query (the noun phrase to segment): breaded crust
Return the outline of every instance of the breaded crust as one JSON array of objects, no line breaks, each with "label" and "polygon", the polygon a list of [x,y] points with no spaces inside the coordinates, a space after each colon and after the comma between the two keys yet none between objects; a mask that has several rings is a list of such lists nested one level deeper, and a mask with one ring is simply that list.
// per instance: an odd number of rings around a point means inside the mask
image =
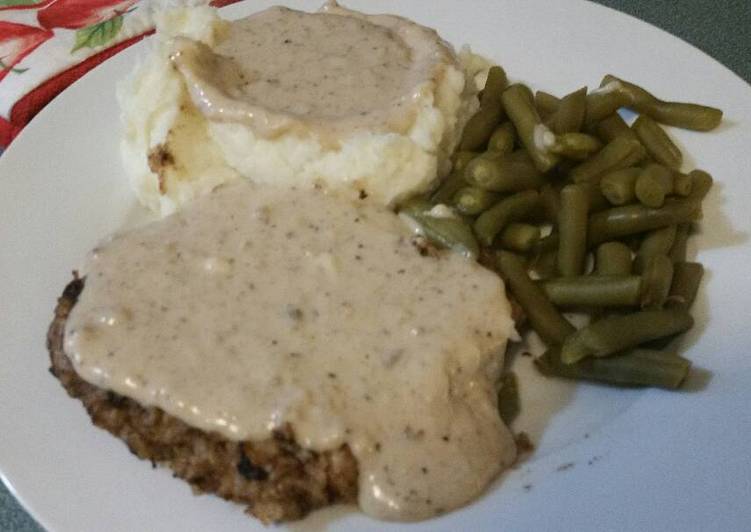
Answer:
[{"label": "breaded crust", "polygon": [[356,502],[358,471],[357,462],[346,444],[334,451],[316,452],[304,449],[295,442],[293,432],[288,428],[275,432],[271,438],[263,441],[231,441],[216,433],[196,429],[156,407],[144,407],[133,400],[90,384],[79,377],[63,348],[64,333],[66,320],[84,287],[84,279],[77,278],[68,284],[59,300],[48,333],[47,344],[51,360],[50,372],[59,380],[70,396],[81,400],[95,425],[108,431],[125,442],[132,453],[145,460],[169,467],[175,476],[187,480],[198,493],[212,493],[247,506],[247,512],[266,523],[300,519],[314,509],[341,502],[347,503]]}]

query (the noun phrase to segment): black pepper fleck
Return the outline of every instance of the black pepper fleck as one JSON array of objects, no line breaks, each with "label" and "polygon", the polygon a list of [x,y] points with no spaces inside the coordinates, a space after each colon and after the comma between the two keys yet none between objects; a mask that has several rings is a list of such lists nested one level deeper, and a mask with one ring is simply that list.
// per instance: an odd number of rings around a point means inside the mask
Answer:
[{"label": "black pepper fleck", "polygon": [[237,465],[237,471],[248,480],[253,481],[262,481],[267,479],[268,475],[267,471],[260,467],[255,465],[250,460],[241,450],[240,453],[240,459]]}]

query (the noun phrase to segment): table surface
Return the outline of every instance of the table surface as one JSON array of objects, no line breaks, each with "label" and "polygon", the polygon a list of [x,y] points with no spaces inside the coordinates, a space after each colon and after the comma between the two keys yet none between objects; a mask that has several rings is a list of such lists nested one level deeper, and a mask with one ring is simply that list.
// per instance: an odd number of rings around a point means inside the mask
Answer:
[{"label": "table surface", "polygon": [[[751,11],[748,0],[684,0],[677,2],[642,0],[595,0],[599,3],[632,15],[670,32],[704,51],[731,69],[746,81],[751,83]],[[0,482],[0,531],[9,532],[27,532],[42,530],[24,510]]]}]

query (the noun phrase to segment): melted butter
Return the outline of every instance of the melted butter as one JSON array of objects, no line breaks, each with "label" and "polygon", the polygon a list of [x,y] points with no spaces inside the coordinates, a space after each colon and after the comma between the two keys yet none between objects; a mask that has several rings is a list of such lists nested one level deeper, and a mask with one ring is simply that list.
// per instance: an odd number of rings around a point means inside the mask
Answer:
[{"label": "melted butter", "polygon": [[177,38],[172,57],[174,63],[183,76],[194,103],[209,119],[244,122],[261,136],[272,137],[290,130],[298,132],[315,132],[325,137],[337,137],[357,130],[406,132],[413,123],[421,96],[431,92],[447,64],[456,65],[456,58],[451,50],[434,31],[399,17],[387,15],[367,16],[329,3],[320,13],[308,13],[280,7],[274,7],[229,24],[227,33],[213,49],[203,44],[184,38]]},{"label": "melted butter", "polygon": [[359,504],[365,512],[378,518],[408,520],[425,518],[461,506],[479,495],[493,478],[515,458],[515,443],[497,413],[495,386],[501,367],[506,339],[514,327],[498,276],[453,253],[423,258],[412,245],[409,231],[394,213],[366,202],[353,203],[316,191],[279,189],[242,183],[223,187],[164,220],[115,237],[96,248],[84,267],[86,286],[66,325],[65,347],[79,374],[88,381],[162,409],[196,427],[236,440],[268,438],[273,429],[289,423],[300,445],[321,451],[348,444],[359,463]]}]

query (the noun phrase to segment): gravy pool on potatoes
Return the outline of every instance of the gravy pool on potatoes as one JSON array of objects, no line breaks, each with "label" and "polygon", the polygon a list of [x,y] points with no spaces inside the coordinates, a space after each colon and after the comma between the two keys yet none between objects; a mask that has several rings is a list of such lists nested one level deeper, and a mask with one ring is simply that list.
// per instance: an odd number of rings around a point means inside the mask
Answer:
[{"label": "gravy pool on potatoes", "polygon": [[191,425],[236,440],[268,438],[274,429],[288,423],[301,446],[320,451],[349,445],[359,464],[359,504],[363,511],[380,519],[419,520],[461,506],[474,499],[516,456],[512,435],[499,418],[495,385],[501,371],[506,340],[513,331],[509,305],[499,276],[456,254],[420,255],[405,224],[388,209],[366,202],[353,203],[318,190],[281,188],[240,183],[223,187],[165,219],[108,240],[93,251],[82,271],[87,284],[66,325],[65,348],[81,378],[147,405],[155,405]]},{"label": "gravy pool on potatoes", "polygon": [[336,136],[354,131],[407,132],[418,114],[414,104],[449,64],[458,68],[453,52],[434,31],[397,16],[387,15],[366,15],[329,3],[318,13],[308,13],[281,7],[274,7],[228,24],[228,33],[214,49],[192,40],[178,37],[172,59],[185,80],[193,101],[207,118],[223,121],[238,121],[248,124],[259,136],[272,137],[290,129],[311,130],[324,135]]}]

